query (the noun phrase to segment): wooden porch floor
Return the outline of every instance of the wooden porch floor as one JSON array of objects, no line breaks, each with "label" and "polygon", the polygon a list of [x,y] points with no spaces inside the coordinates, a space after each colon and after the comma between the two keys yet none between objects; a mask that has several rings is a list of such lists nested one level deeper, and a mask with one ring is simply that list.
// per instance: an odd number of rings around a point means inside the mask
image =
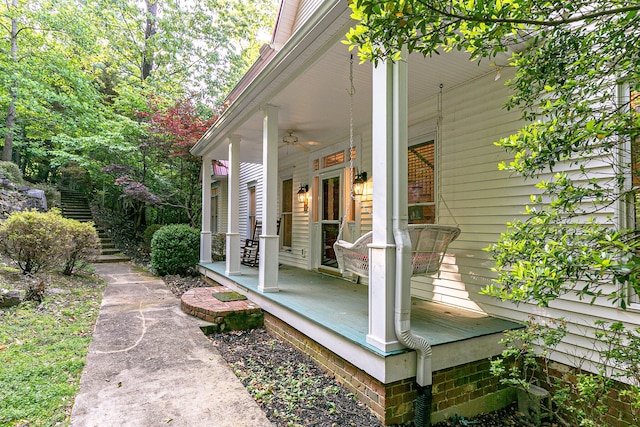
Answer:
[{"label": "wooden porch floor", "polygon": [[[279,292],[271,293],[259,293],[258,288],[258,269],[241,266],[241,275],[226,276],[224,262],[202,264],[200,266],[217,276],[232,282],[252,300],[259,296],[260,300],[270,302],[338,335],[351,342],[383,357],[394,355],[404,350],[386,353],[367,343],[366,338],[368,331],[368,287],[328,275],[288,266],[280,266],[278,284]],[[504,330],[519,328],[520,324],[471,311],[417,299],[412,300],[411,326],[414,333],[427,339],[433,348],[502,333]],[[264,302],[255,301],[264,307]]]}]

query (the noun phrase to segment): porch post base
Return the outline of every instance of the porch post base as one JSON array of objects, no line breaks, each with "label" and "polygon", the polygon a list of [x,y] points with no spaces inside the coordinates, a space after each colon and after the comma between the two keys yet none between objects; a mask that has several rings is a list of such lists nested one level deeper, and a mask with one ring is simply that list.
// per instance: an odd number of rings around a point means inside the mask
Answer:
[{"label": "porch post base", "polygon": [[399,344],[395,333],[394,316],[395,286],[395,244],[389,243],[378,243],[369,244],[369,328],[367,336],[367,342],[383,351],[395,350],[404,347],[395,345]]},{"label": "porch post base", "polygon": [[381,341],[376,337],[372,335],[368,334],[366,337],[366,342],[371,345],[385,352],[389,352],[399,350],[406,348],[400,342],[396,340],[388,342]]},{"label": "porch post base", "polygon": [[279,291],[278,284],[279,241],[279,235],[260,235],[259,276],[258,290],[263,293]]},{"label": "porch post base", "polygon": [[200,263],[212,263],[211,238],[211,231],[201,231],[200,240]]},{"label": "porch post base", "polygon": [[226,233],[226,259],[225,274],[230,275],[240,275],[240,237],[239,233]]}]

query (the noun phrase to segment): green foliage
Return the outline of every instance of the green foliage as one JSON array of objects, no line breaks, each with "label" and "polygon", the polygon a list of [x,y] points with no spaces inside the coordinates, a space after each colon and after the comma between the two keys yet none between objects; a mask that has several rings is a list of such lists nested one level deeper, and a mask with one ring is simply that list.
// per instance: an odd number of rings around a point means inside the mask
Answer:
[{"label": "green foliage", "polygon": [[[609,411],[610,399],[618,395],[620,400],[628,405],[629,411],[628,416],[637,424],[640,420],[640,329],[628,329],[620,322],[610,323],[598,321],[592,337],[596,339],[599,344],[594,344],[588,361],[586,357],[575,361],[576,368],[572,373],[559,376],[553,372],[551,357],[568,332],[566,319],[551,320],[542,324],[531,316],[523,328],[506,332],[502,344],[506,347],[501,356],[491,362],[491,370],[493,374],[501,377],[500,383],[527,389],[530,384],[535,384],[550,391],[553,406],[545,409],[553,414],[565,424],[593,427],[609,425]],[[582,369],[582,367],[595,359],[595,373]],[[612,380],[620,381],[615,384]]]},{"label": "green foliage", "polygon": [[[227,94],[258,55],[258,50],[272,28],[278,2],[274,0],[185,2],[132,2],[109,0],[88,3],[75,0],[41,1],[36,5],[20,0],[0,3],[0,89],[0,111],[6,113],[15,106],[15,121],[0,124],[0,136],[13,135],[13,157],[29,182],[66,183],[76,171],[74,185],[90,194],[100,191],[102,205],[121,211],[144,227],[144,206],[121,197],[122,191],[102,169],[114,161],[131,169],[131,180],[142,183],[151,193],[165,195],[164,206],[171,221],[197,223],[199,165],[173,158],[158,142],[177,143],[182,141],[158,141],[144,114],[149,110],[149,99],[153,98],[166,107],[182,100],[193,101],[195,114],[185,118],[195,123],[213,118]],[[11,52],[12,21],[15,17],[17,28],[14,35],[16,53]]]},{"label": "green foliage", "polygon": [[161,224],[152,224],[146,228],[143,234],[143,240],[145,244],[145,245],[150,251],[151,247],[151,244],[154,233],[164,226]]},{"label": "green foliage", "polygon": [[15,212],[4,222],[0,226],[0,251],[15,261],[24,275],[41,271],[47,271],[62,265],[64,274],[69,275],[93,261],[100,252],[101,248],[97,233],[92,223],[82,223],[76,220],[63,218],[56,209],[46,212],[29,211],[21,212]]},{"label": "green foliage", "polygon": [[199,253],[200,235],[199,231],[184,224],[171,224],[163,227],[156,231],[151,241],[151,263],[154,268],[160,275],[181,274],[186,274],[191,268],[195,266],[199,259]]},{"label": "green foliage", "polygon": [[6,161],[0,161],[0,173],[2,173],[13,183],[17,185],[24,183],[23,177],[21,172],[16,164],[12,162]]},{"label": "green foliage", "polygon": [[86,223],[71,219],[64,218],[63,223],[64,231],[68,242],[65,260],[63,270],[63,274],[70,275],[79,270],[84,268],[90,263],[96,260],[101,252],[101,246],[99,237],[93,223]]},{"label": "green foliage", "polygon": [[226,235],[223,233],[219,233],[212,236],[212,261],[224,261],[226,257],[226,254],[225,250],[226,246]]},{"label": "green foliage", "polygon": [[[29,425],[35,427],[44,427],[69,424],[69,414],[79,387],[80,378],[84,367],[94,325],[98,315],[104,284],[99,278],[75,276],[70,277],[54,275],[49,275],[48,286],[66,290],[53,294],[49,293],[42,303],[24,302],[18,306],[2,310],[2,326],[0,330],[0,364],[2,373],[0,377],[0,425],[5,426]],[[13,282],[13,276],[0,271],[0,279],[5,285]]]},{"label": "green foliage", "polygon": [[30,211],[20,212],[15,212],[4,222],[0,226],[0,251],[15,261],[24,274],[35,273],[41,270],[47,270],[60,265],[65,261],[65,255],[68,250],[68,242],[63,225],[63,219],[56,210],[45,212]]}]

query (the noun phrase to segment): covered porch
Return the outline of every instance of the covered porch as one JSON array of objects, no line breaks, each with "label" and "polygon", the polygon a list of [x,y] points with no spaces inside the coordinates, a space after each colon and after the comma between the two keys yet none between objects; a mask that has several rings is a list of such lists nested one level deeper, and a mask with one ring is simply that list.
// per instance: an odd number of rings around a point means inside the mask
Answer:
[{"label": "covered porch", "polygon": [[[224,262],[200,263],[199,270],[203,275],[246,296],[259,305],[265,311],[357,367],[382,383],[391,383],[414,377],[416,373],[415,350],[403,349],[386,352],[368,343],[366,338],[369,331],[368,290],[366,286],[326,274],[280,264],[278,278],[278,292],[266,293],[259,291],[258,269],[242,266],[239,275],[226,275]],[[434,372],[489,358],[500,353],[503,348],[499,342],[505,330],[520,328],[519,324],[482,313],[419,299],[412,298],[411,325],[415,333],[427,339],[431,344],[433,351],[432,365]]]}]

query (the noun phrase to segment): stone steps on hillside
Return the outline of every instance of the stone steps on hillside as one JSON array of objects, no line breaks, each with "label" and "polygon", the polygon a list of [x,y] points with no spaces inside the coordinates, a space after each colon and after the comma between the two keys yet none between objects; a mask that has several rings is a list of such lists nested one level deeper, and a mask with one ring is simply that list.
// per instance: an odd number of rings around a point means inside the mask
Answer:
[{"label": "stone steps on hillside", "polygon": [[[93,216],[87,198],[82,193],[65,190],[61,190],[61,204],[63,217],[77,220],[81,222],[88,222],[93,221]],[[101,242],[102,250],[101,254],[95,262],[97,263],[126,262],[130,260],[130,258],[118,250],[111,238],[104,230],[97,228],[98,236]]]}]

